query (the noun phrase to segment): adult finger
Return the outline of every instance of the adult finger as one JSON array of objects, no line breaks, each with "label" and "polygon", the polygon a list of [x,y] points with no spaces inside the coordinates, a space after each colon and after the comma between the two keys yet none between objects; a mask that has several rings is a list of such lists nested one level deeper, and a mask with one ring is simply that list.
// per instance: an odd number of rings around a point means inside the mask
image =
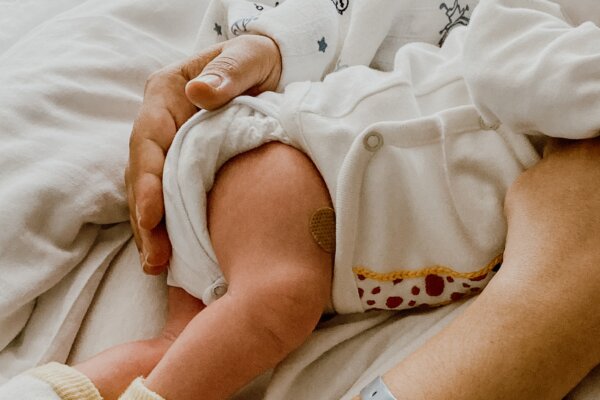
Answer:
[{"label": "adult finger", "polygon": [[137,172],[134,183],[132,183],[135,202],[135,211],[137,218],[137,222],[140,227],[148,230],[154,228],[162,219],[164,215],[164,211],[162,191],[162,175],[165,159],[164,151],[154,142],[146,138],[142,138],[136,145],[132,146],[132,152],[137,152],[134,162],[132,154],[132,165]]},{"label": "adult finger", "polygon": [[220,107],[239,95],[252,91],[254,95],[267,90],[275,90],[278,84],[281,72],[281,63],[279,51],[277,45],[269,37],[254,35],[245,35],[226,42],[218,55],[203,68],[200,75],[189,82],[186,86],[186,93],[189,99],[198,107],[210,110]]},{"label": "adult finger", "polygon": [[143,244],[143,249],[145,249],[141,254],[141,261],[144,272],[148,274],[155,275],[162,273],[168,266],[171,253],[171,246],[164,221],[161,221],[156,227],[150,230],[142,229],[139,230],[140,237]]},{"label": "adult finger", "polygon": [[[134,187],[132,184],[127,184],[128,198],[130,213],[130,221],[136,244],[139,250],[140,256],[140,264],[146,273],[154,275],[162,273],[167,267],[171,251],[170,242],[167,235],[166,228],[163,221],[159,222],[156,226],[151,229],[144,229],[140,224],[139,214],[138,209],[135,204]],[[127,168],[125,173],[126,177],[126,182],[128,182],[129,168]]]},{"label": "adult finger", "polygon": [[136,214],[136,221],[142,228],[149,230],[158,225],[164,216],[164,210],[162,194],[162,174],[166,153],[178,128],[197,111],[196,107],[187,100],[184,93],[185,79],[168,69],[150,77],[146,87],[144,102],[135,122],[130,141],[129,174],[131,179],[129,185],[134,186],[133,193],[134,203],[131,212]]},{"label": "adult finger", "polygon": [[140,221],[138,209],[135,203],[134,185],[130,183],[130,170],[127,166],[125,173],[125,179],[127,191],[128,203],[130,211],[130,223],[136,244],[140,254],[140,264],[145,273],[156,275],[162,273],[167,267],[171,251],[170,244],[164,223],[160,222],[152,229],[145,229],[140,226]]},{"label": "adult finger", "polygon": [[129,177],[130,171],[128,166],[125,172],[125,179],[128,197],[128,201],[130,212],[130,223],[136,245],[139,250],[140,258],[140,264],[145,273],[153,275],[157,275],[163,272],[168,266],[171,251],[170,244],[164,223],[159,223],[153,230],[148,230],[140,227],[137,208],[135,202],[134,190]]},{"label": "adult finger", "polygon": [[164,211],[164,202],[162,192],[162,173],[165,157],[165,150],[155,141],[149,138],[148,133],[143,136],[132,136],[130,167],[137,173],[133,178],[133,182],[129,184],[130,210],[134,232],[138,239],[136,243],[140,252],[141,265],[146,273],[157,274],[163,271],[168,263],[170,255],[170,243],[163,223]]},{"label": "adult finger", "polygon": [[[166,152],[172,141],[178,126],[174,116],[161,104],[153,104],[151,97],[143,106],[135,123],[130,142],[130,155],[127,175],[128,179],[127,186],[131,220],[132,226],[140,254],[140,259],[145,271],[149,273],[160,273],[167,266],[170,255],[170,244],[163,221],[164,215],[164,205],[162,193],[162,175]],[[186,99],[179,99],[180,109],[187,107],[195,109]],[[194,114],[190,109],[189,114]]]},{"label": "adult finger", "polygon": [[[129,177],[130,173],[129,167],[126,167],[124,177],[125,185],[127,193],[128,206],[129,210],[130,226],[131,226],[135,242],[138,249],[142,249],[141,239],[139,235],[137,223],[137,214],[135,208],[135,199],[133,193],[133,185],[130,184],[131,181]],[[143,261],[142,255],[140,250],[140,261]]]}]

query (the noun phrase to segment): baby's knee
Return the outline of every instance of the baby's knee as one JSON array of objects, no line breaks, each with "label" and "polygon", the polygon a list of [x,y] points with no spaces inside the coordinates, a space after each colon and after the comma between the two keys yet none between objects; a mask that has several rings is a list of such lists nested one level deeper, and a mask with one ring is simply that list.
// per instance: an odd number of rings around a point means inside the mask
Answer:
[{"label": "baby's knee", "polygon": [[[252,293],[245,297],[245,301],[240,295],[240,300],[254,304],[249,311],[247,317],[253,321],[255,326],[259,327],[277,344],[281,354],[287,354],[295,349],[305,342],[317,325],[330,298],[329,281],[322,285],[312,277],[303,276],[299,273],[287,275],[287,278],[265,277],[265,282],[259,286],[254,284],[247,286]],[[321,281],[326,278],[320,277]]]}]

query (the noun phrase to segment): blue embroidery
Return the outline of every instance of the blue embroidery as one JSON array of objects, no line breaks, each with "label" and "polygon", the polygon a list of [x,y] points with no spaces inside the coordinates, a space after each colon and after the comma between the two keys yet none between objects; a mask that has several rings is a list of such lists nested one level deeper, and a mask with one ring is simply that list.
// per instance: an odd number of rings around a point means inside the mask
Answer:
[{"label": "blue embroidery", "polygon": [[325,53],[325,51],[328,45],[327,44],[324,37],[322,37],[322,39],[318,41],[319,49],[319,51]]}]

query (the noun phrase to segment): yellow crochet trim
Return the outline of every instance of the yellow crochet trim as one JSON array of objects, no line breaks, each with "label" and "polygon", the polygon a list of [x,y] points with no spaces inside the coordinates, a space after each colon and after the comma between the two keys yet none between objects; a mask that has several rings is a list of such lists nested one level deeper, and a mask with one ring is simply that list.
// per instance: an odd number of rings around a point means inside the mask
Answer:
[{"label": "yellow crochet trim", "polygon": [[54,362],[35,368],[26,373],[41,380],[49,384],[57,395],[63,400],[101,400],[103,399],[97,389],[88,377],[76,370],[63,364]]},{"label": "yellow crochet trim", "polygon": [[431,274],[449,276],[457,278],[471,279],[480,277],[488,273],[498,264],[502,262],[503,255],[501,254],[497,256],[483,268],[477,271],[466,273],[459,272],[445,266],[432,266],[424,269],[416,270],[401,270],[388,273],[379,273],[371,270],[365,267],[359,266],[353,268],[353,272],[358,275],[361,275],[367,278],[380,281],[393,281],[397,279],[404,279],[424,277]]}]

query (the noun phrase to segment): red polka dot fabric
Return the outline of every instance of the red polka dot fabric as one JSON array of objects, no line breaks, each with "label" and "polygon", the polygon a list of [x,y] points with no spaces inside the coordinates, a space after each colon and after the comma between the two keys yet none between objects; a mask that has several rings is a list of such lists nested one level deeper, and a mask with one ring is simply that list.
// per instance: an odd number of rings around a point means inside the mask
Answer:
[{"label": "red polka dot fabric", "polygon": [[405,273],[406,277],[400,278],[393,276],[403,274],[402,270],[395,274],[388,274],[382,277],[361,268],[355,270],[355,280],[357,287],[357,293],[365,310],[377,309],[382,310],[401,310],[419,307],[432,307],[447,304],[479,293],[489,282],[500,266],[500,261],[491,263],[489,268],[485,268],[478,274],[474,274],[464,277],[448,269],[441,270],[434,273],[418,273],[421,271],[412,271]]}]

